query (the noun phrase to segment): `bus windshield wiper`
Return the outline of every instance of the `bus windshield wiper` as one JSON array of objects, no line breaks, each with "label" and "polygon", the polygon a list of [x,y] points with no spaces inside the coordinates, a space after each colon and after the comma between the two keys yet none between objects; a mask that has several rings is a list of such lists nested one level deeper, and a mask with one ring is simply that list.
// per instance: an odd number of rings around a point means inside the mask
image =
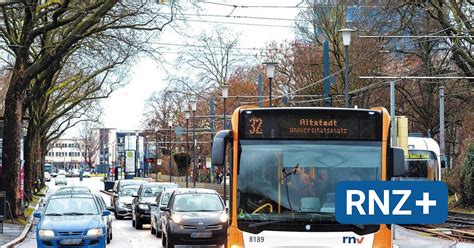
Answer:
[{"label": "bus windshield wiper", "polygon": [[253,223],[249,224],[250,229],[251,228],[263,226],[277,223],[286,222],[289,220],[271,220],[273,221],[269,221]]}]

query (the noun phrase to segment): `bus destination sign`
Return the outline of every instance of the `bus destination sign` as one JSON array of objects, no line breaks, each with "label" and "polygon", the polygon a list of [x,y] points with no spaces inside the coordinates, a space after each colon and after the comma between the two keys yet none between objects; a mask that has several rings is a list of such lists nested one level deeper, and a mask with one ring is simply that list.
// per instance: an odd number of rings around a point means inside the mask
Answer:
[{"label": "bus destination sign", "polygon": [[359,111],[361,110],[343,112],[339,111],[308,109],[303,110],[275,109],[267,110],[264,109],[260,110],[243,110],[241,126],[241,130],[242,138],[247,139],[306,139],[361,140],[381,140],[381,116],[379,112],[375,111]]}]

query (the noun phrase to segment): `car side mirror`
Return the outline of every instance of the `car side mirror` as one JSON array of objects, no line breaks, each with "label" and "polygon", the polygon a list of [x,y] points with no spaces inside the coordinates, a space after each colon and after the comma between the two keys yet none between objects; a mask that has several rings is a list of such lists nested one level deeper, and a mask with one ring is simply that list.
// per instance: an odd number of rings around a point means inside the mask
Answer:
[{"label": "car side mirror", "polygon": [[41,213],[38,211],[37,210],[34,214],[34,217],[37,218],[41,218]]},{"label": "car side mirror", "polygon": [[105,208],[108,209],[106,210],[113,212],[114,210],[115,209],[111,206],[109,206]]},{"label": "car side mirror", "polygon": [[102,213],[103,214],[101,215],[105,217],[110,215],[112,213],[108,210],[104,210]]},{"label": "car side mirror", "polygon": [[170,211],[170,208],[163,206],[159,208],[161,209],[159,210],[164,211]]},{"label": "car side mirror", "polygon": [[212,164],[216,166],[220,166],[224,165],[226,147],[229,138],[230,140],[232,132],[231,130],[220,130],[216,135],[213,140],[212,147],[212,154],[211,156]]},{"label": "car side mirror", "polygon": [[139,196],[138,195],[137,193],[132,193],[132,195],[131,196],[135,198]]},{"label": "car side mirror", "polygon": [[391,163],[390,170],[386,171],[388,172],[387,179],[389,180],[393,177],[401,177],[405,175],[405,159],[404,150],[401,148],[396,147],[392,147],[391,149],[390,147],[391,159]]}]

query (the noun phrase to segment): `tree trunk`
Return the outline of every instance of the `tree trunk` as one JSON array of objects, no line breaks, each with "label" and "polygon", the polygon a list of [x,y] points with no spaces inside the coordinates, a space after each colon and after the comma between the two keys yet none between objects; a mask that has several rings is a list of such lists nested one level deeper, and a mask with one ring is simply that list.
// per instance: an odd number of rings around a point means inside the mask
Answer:
[{"label": "tree trunk", "polygon": [[[45,135],[44,135],[42,136],[41,136],[38,148],[39,159],[39,163],[38,167],[40,168],[40,171],[44,172],[45,160],[46,155],[48,151],[47,146],[47,140]],[[40,176],[41,182],[41,187],[44,187],[45,185],[44,177],[44,173],[40,173],[39,178]]]},{"label": "tree trunk", "polygon": [[39,158],[39,144],[40,140],[38,130],[35,126],[32,118],[29,119],[28,129],[27,134],[25,140],[24,154],[25,158],[24,168],[25,174],[25,192],[32,193],[35,187],[35,180],[40,178],[38,176],[42,174],[38,167]]},{"label": "tree trunk", "polygon": [[17,84],[11,84],[7,92],[5,100],[6,104],[5,105],[5,125],[3,137],[2,169],[0,179],[0,190],[7,191],[6,199],[10,204],[13,217],[16,218],[19,212],[18,204],[19,192],[19,176],[20,168],[21,146],[21,136],[23,108],[24,97],[23,92]]}]

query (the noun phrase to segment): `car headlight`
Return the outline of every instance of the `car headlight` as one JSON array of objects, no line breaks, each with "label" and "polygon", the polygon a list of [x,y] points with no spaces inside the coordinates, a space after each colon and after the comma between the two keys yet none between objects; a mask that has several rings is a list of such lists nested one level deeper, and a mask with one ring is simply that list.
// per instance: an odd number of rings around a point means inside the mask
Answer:
[{"label": "car headlight", "polygon": [[55,236],[54,232],[51,230],[39,230],[39,237],[42,238],[51,238]]},{"label": "car headlight", "polygon": [[87,236],[90,237],[99,237],[103,235],[103,231],[100,227],[99,229],[89,229],[87,232]]},{"label": "car headlight", "polygon": [[140,204],[137,206],[141,209],[148,209],[148,205],[144,204]]},{"label": "car headlight", "polygon": [[220,221],[223,222],[227,222],[228,220],[228,215],[225,213],[224,213],[220,215]]},{"label": "car headlight", "polygon": [[172,221],[176,223],[179,223],[181,220],[181,216],[176,214],[172,214],[171,217]]}]

